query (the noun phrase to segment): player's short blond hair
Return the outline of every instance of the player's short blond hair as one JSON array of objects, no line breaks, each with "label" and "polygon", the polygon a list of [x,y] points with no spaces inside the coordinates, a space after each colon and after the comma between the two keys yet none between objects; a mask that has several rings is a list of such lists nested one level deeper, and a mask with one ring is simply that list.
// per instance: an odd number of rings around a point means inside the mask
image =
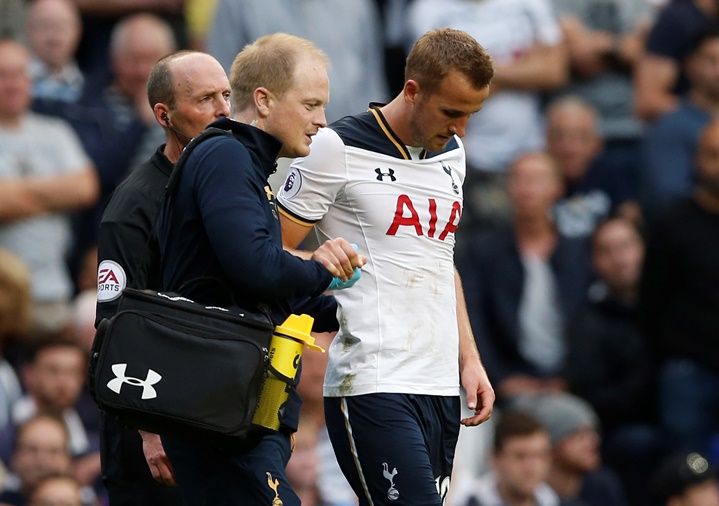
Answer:
[{"label": "player's short blond hair", "polygon": [[230,75],[230,82],[234,107],[235,112],[243,110],[251,103],[254,91],[262,86],[280,98],[294,85],[297,62],[302,56],[310,56],[315,57],[323,63],[325,67],[329,67],[330,63],[326,54],[310,41],[302,38],[285,33],[277,33],[261,37],[254,42],[245,46],[232,63]]}]

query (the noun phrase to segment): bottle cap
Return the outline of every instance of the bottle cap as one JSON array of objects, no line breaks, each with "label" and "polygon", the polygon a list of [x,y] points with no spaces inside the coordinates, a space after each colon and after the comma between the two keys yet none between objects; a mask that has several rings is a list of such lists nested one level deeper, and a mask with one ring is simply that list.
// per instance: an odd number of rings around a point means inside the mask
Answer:
[{"label": "bottle cap", "polygon": [[282,334],[298,340],[304,343],[308,348],[325,353],[325,350],[319,346],[314,344],[315,338],[310,334],[314,320],[314,318],[306,314],[298,315],[292,314],[280,325],[275,328],[275,333]]}]

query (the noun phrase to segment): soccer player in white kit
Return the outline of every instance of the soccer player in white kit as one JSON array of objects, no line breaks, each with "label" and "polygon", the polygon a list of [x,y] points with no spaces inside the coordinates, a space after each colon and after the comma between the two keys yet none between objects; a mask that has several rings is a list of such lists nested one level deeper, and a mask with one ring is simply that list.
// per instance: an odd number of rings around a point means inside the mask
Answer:
[{"label": "soccer player in white kit", "polygon": [[295,160],[278,197],[284,246],[295,249],[314,226],[321,240],[341,236],[356,244],[368,260],[354,288],[336,293],[340,329],[329,348],[329,361],[324,387],[326,424],[341,468],[363,505],[441,506],[447,493],[460,422],[460,381],[467,393],[467,405],[475,414],[460,423],[476,426],[490,417],[495,397],[475,345],[454,260],[455,231],[461,218],[466,164],[462,141],[468,118],[479,110],[487,97],[493,72],[491,58],[471,36],[458,30],[444,29],[429,32],[419,39],[408,56],[403,91],[387,105],[371,104],[369,111],[337,121],[314,136],[309,156]]}]

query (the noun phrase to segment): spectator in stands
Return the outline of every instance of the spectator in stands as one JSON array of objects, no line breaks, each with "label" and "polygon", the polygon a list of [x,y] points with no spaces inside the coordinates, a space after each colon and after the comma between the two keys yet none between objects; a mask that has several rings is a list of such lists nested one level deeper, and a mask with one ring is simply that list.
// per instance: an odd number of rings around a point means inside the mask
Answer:
[{"label": "spectator in stands", "polygon": [[524,412],[510,410],[501,413],[495,428],[491,470],[474,482],[465,484],[467,491],[462,497],[455,497],[455,503],[459,506],[521,506],[525,505],[540,506],[560,506],[560,499],[546,482],[551,467],[552,451],[550,437],[546,428],[537,420]]},{"label": "spectator in stands", "polygon": [[[113,34],[118,24],[126,18],[142,13],[149,13],[162,19],[163,23],[171,29],[178,48],[188,48],[187,26],[184,9],[189,0],[73,0],[77,5],[82,15],[83,31],[77,56],[78,62],[82,70],[88,75],[106,75],[112,71],[107,55],[111,49]],[[206,3],[211,3],[211,0],[201,0]]]},{"label": "spectator in stands", "polygon": [[553,159],[545,153],[530,153],[519,157],[510,168],[508,190],[514,206],[513,224],[493,231],[483,232],[467,239],[468,245],[458,257],[457,265],[463,280],[468,311],[477,344],[499,400],[506,400],[521,393],[565,389],[566,385],[561,375],[565,357],[564,323],[581,308],[590,279],[589,261],[585,240],[566,238],[558,232],[549,215],[563,188],[560,172]]},{"label": "spectator in stands", "polygon": [[603,141],[598,126],[598,119],[596,111],[591,105],[579,97],[565,96],[550,104],[546,111],[547,125],[547,151],[557,162],[564,180],[564,195],[557,203],[554,209],[554,220],[560,233],[570,237],[588,238],[598,223],[613,213],[620,213],[639,221],[640,211],[621,173],[621,167],[612,166],[611,161],[602,157]]},{"label": "spectator in stands", "polygon": [[538,419],[548,430],[551,438],[553,459],[547,482],[557,492],[561,499],[571,503],[575,501],[584,506],[626,506],[627,502],[619,478],[611,469],[602,466],[600,450],[601,437],[598,431],[598,417],[589,404],[570,394],[559,392],[541,394],[531,394],[518,398],[513,404],[513,408],[524,411]]},{"label": "spectator in stands", "polygon": [[70,477],[61,475],[59,476],[49,476],[39,481],[30,495],[29,499],[28,506],[91,506],[83,498],[82,489],[76,481]]},{"label": "spectator in stands", "polygon": [[697,181],[692,195],[680,200],[657,221],[650,234],[640,290],[640,312],[642,327],[649,349],[659,365],[659,398],[661,422],[669,436],[666,441],[684,451],[706,451],[710,440],[719,425],[719,342],[715,336],[719,324],[719,123],[713,121],[701,131],[697,157]]},{"label": "spectator in stands", "polygon": [[84,82],[84,76],[74,59],[82,28],[79,13],[75,4],[69,0],[35,0],[30,5],[26,31],[30,49],[33,55],[30,70],[33,81],[33,98],[74,102],[79,98]]},{"label": "spectator in stands", "polygon": [[545,138],[540,107],[543,92],[559,89],[566,83],[568,76],[568,59],[558,21],[548,0],[420,0],[416,0],[407,8],[408,46],[429,29],[447,27],[463,30],[477,39],[493,58],[495,68],[491,94],[482,107],[482,113],[469,121],[464,139],[467,156],[467,177],[464,184],[465,204],[462,229],[509,221],[510,209],[506,188],[506,175],[510,164],[521,153],[544,149]]},{"label": "spectator in stands", "polygon": [[331,100],[326,107],[326,116],[329,123],[367,108],[370,102],[389,98],[384,74],[381,24],[377,7],[373,0],[316,0],[311,2],[292,0],[217,0],[214,20],[206,37],[206,50],[218,59],[228,73],[235,56],[248,44],[262,36],[276,32],[285,32],[310,40],[326,53],[331,63],[328,70]]},{"label": "spectator in stands", "polygon": [[0,430],[4,429],[10,422],[10,414],[14,405],[22,396],[21,386],[13,367],[4,357],[7,344],[9,340],[16,340],[21,341],[30,327],[32,303],[31,296],[31,280],[30,273],[26,265],[19,257],[4,249],[0,249]]},{"label": "spectator in stands", "polygon": [[569,53],[572,72],[570,82],[558,93],[579,96],[588,102],[597,112],[599,133],[604,140],[603,157],[620,172],[627,187],[632,190],[636,190],[639,159],[639,144],[643,131],[642,122],[633,115],[633,92],[632,73],[643,52],[645,39],[655,14],[655,9],[645,0],[551,0],[557,12]]},{"label": "spectator in stands", "polygon": [[66,424],[70,438],[69,449],[74,457],[86,454],[91,450],[96,450],[99,446],[97,427],[86,427],[75,409],[85,381],[86,357],[84,350],[75,342],[49,339],[36,344],[29,362],[22,367],[21,375],[27,393],[14,407],[12,414],[13,421],[17,426],[37,413],[50,413],[62,418]]},{"label": "spectator in stands", "polygon": [[32,490],[43,479],[50,476],[69,476],[71,472],[71,456],[69,450],[69,434],[62,420],[52,415],[46,414],[38,414],[24,422],[18,429],[12,455],[10,468],[13,474],[9,478],[5,488],[0,493],[0,503],[21,506],[25,504]]},{"label": "spectator in stands", "polygon": [[598,280],[589,290],[589,304],[569,323],[566,335],[568,351],[564,373],[571,391],[590,403],[597,413],[601,422],[603,437],[603,454],[606,461],[621,477],[630,502],[634,506],[647,505],[647,484],[657,461],[663,454],[664,440],[659,430],[656,406],[655,374],[648,356],[645,340],[637,321],[639,281],[644,255],[643,239],[635,223],[625,218],[615,216],[599,224],[592,237],[592,264]]},{"label": "spectator in stands", "polygon": [[640,184],[642,207],[650,223],[677,199],[691,194],[696,178],[695,164],[697,147],[700,132],[719,112],[719,27],[713,27],[700,34],[695,38],[685,62],[685,66],[689,87],[686,97],[682,99],[676,109],[660,117],[646,132],[643,149]]},{"label": "spectator in stands", "polygon": [[716,469],[712,467],[705,457],[695,452],[687,454],[680,454],[667,458],[662,464],[656,473],[651,491],[660,506],[719,506],[719,482]]},{"label": "spectator in stands", "polygon": [[679,104],[680,99],[688,89],[688,81],[683,68],[683,64],[692,46],[692,42],[696,35],[716,23],[719,18],[719,8],[714,0],[673,0],[661,11],[647,37],[645,52],[639,60],[634,76],[635,112],[643,120],[652,121],[662,115],[675,109]]},{"label": "spectator in stands", "polygon": [[146,84],[150,69],[162,57],[174,51],[175,43],[170,27],[159,18],[150,14],[138,14],[126,18],[115,26],[111,39],[110,58],[113,71],[113,81],[105,87],[98,87],[98,83],[88,79],[79,102],[72,104],[41,104],[36,110],[55,115],[68,120],[79,136],[86,151],[95,164],[100,182],[100,198],[95,205],[80,215],[76,223],[76,240],[71,256],[71,269],[74,275],[79,271],[88,252],[93,253],[102,210],[110,194],[133,167],[149,158],[164,140],[164,131],[156,123],[152,109],[148,107]]},{"label": "spectator in stands", "polygon": [[637,322],[639,281],[644,255],[643,239],[635,224],[625,218],[613,217],[599,224],[592,237],[592,264],[598,279],[589,292],[589,304],[568,324],[567,335],[568,352],[565,373],[571,391],[590,402],[599,415],[605,435],[621,425],[633,421],[652,421],[653,403],[652,376],[643,337]]},{"label": "spectator in stands", "polygon": [[73,287],[65,262],[72,239],[69,212],[89,206],[97,200],[97,177],[74,132],[62,121],[37,115],[29,111],[31,97],[30,56],[24,47],[13,41],[0,39],[0,246],[17,254],[28,266],[33,278],[33,330],[40,332],[57,332],[66,324]]}]

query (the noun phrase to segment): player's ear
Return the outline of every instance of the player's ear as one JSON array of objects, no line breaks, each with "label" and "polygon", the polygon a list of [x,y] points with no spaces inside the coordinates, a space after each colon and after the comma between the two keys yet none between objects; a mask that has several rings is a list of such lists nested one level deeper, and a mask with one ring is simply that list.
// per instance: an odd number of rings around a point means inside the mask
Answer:
[{"label": "player's ear", "polygon": [[406,103],[410,104],[414,104],[420,91],[420,85],[415,80],[411,80],[406,81],[404,86],[403,93],[404,98]]}]

